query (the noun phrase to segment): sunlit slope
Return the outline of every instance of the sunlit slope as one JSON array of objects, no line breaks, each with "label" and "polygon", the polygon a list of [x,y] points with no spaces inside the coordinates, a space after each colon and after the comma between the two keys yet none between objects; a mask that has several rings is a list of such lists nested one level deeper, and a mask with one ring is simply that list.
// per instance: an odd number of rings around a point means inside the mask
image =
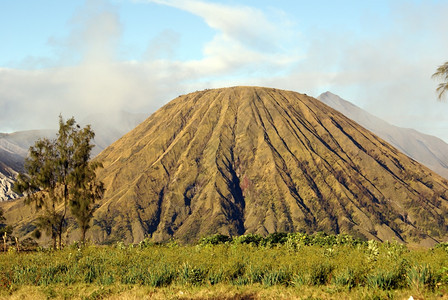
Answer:
[{"label": "sunlit slope", "polygon": [[121,240],[137,242],[148,236],[160,241],[173,237],[188,241],[214,233],[233,235],[249,233],[265,234],[280,231],[321,231],[352,234],[371,238],[404,240],[410,242],[444,239],[447,233],[447,182],[346,117],[313,98],[294,92],[260,87],[235,87],[196,92],[176,98],[156,112],[144,122],[102,152],[98,157],[104,165],[98,176],[106,184],[107,192],[96,213],[92,232],[94,240],[105,242]]},{"label": "sunlit slope", "polygon": [[448,144],[442,140],[434,136],[424,134],[413,129],[397,127],[388,123],[383,120],[376,117],[349,102],[330,92],[326,92],[317,97],[317,99],[342,113],[349,118],[355,121],[366,129],[368,129],[398,149],[405,154],[431,169],[446,179],[448,178]]}]

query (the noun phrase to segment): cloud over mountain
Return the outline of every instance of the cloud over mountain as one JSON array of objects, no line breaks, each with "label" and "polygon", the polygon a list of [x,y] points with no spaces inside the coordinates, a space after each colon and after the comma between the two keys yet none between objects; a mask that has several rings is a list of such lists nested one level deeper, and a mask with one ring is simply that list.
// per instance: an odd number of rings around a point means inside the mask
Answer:
[{"label": "cloud over mountain", "polygon": [[[436,66],[446,60],[444,49],[448,48],[446,38],[448,22],[443,13],[447,7],[445,3],[411,4],[399,1],[389,5],[389,11],[382,15],[361,14],[356,27],[346,27],[336,32],[324,18],[333,19],[324,6],[310,14],[317,20],[322,17],[322,24],[304,15],[295,16],[284,8],[268,5],[255,7],[241,4],[191,0],[187,1],[165,0],[126,2],[141,5],[166,7],[195,16],[202,27],[210,32],[208,39],[200,43],[196,40],[185,40],[186,33],[175,27],[158,28],[159,34],[151,38],[141,35],[147,47],[136,51],[141,53],[129,59],[129,46],[123,41],[127,28],[119,2],[114,5],[102,0],[88,0],[66,26],[71,32],[62,37],[47,37],[55,52],[53,57],[28,57],[14,67],[0,67],[0,131],[25,130],[32,128],[54,127],[59,113],[81,119],[88,114],[101,112],[108,109],[150,113],[164,104],[165,100],[187,91],[231,85],[262,85],[302,91],[314,95],[330,90],[347,98],[358,99],[358,105],[396,125],[415,128],[445,138],[448,119],[443,112],[447,110],[446,105],[434,102],[435,83],[429,78]],[[387,29],[381,24],[386,20],[392,20]],[[421,36],[421,42],[414,43],[416,35]],[[193,44],[196,53],[188,53]],[[307,5],[301,10],[307,12]]]}]

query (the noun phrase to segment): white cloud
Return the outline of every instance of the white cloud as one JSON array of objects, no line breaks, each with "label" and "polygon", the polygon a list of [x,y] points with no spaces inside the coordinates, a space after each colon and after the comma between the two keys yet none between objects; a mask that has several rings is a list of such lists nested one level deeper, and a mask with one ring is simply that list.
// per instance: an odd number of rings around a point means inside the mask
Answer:
[{"label": "white cloud", "polygon": [[[175,59],[177,51],[181,51],[181,34],[171,30],[162,31],[159,36],[148,42],[148,48],[142,50],[145,61],[121,61],[118,54],[123,27],[116,8],[102,0],[90,0],[72,22],[72,33],[64,40],[53,41],[59,56],[58,60],[49,64],[51,68],[35,70],[0,69],[0,131],[55,126],[59,113],[81,119],[87,114],[121,109],[150,112],[180,94],[200,89],[236,85],[263,85],[294,90],[315,96],[327,90],[332,91],[396,125],[411,127],[448,139],[448,120],[445,116],[448,104],[436,103],[434,90],[437,84],[430,77],[437,66],[445,61],[448,44],[448,18],[443,14],[448,8],[446,3],[424,5],[395,2],[391,15],[394,21],[388,30],[374,37],[348,32],[313,31],[308,33],[306,42],[290,24],[286,15],[269,14],[257,9],[240,5],[234,6],[202,1],[150,0],[143,1],[169,6],[186,11],[202,18],[207,25],[215,30],[214,37],[203,46],[201,59],[182,60]],[[27,58],[27,62],[43,64],[39,58]],[[367,19],[363,26],[376,26]]]},{"label": "white cloud", "polygon": [[147,0],[151,2],[171,6],[194,14],[202,18],[208,26],[216,30],[214,38],[206,44],[203,50],[204,57],[199,60],[185,62],[181,65],[196,74],[203,76],[228,76],[231,81],[233,76],[244,74],[248,77],[261,75],[270,76],[274,74],[283,73],[288,66],[300,59],[299,49],[295,42],[297,34],[290,27],[284,15],[282,19],[269,20],[265,13],[255,8],[244,6],[231,6],[215,3],[192,0],[181,1],[175,0]]},{"label": "white cloud", "polygon": [[298,59],[297,53],[287,47],[290,39],[294,34],[284,22],[279,19],[272,21],[261,11],[250,7],[240,6],[235,7],[199,1],[153,1],[158,3],[185,10],[202,18],[207,25],[216,30],[216,34],[203,48],[203,58],[185,61],[173,60],[175,48],[179,46],[180,36],[175,31],[166,30],[150,42],[143,56],[146,61],[123,61],[119,59],[118,50],[123,29],[117,9],[105,0],[88,0],[84,6],[73,18],[70,24],[72,28],[69,36],[64,39],[49,38],[59,56],[51,62],[38,58],[28,58],[22,65],[35,61],[41,65],[46,63],[49,67],[36,70],[1,69],[0,74],[0,131],[21,130],[32,128],[54,127],[57,123],[57,116],[61,113],[67,117],[74,115],[78,119],[82,119],[88,114],[118,110],[151,112],[179,94],[205,88],[234,84],[247,84],[253,82],[251,78],[270,76],[277,73],[284,73],[287,66]]},{"label": "white cloud", "polygon": [[119,110],[133,111],[143,109],[147,111],[153,110],[156,104],[151,102],[151,96],[156,89],[151,83],[151,72],[144,67],[117,61],[116,56],[117,47],[121,32],[121,25],[116,10],[104,1],[86,1],[85,7],[73,18],[71,34],[65,39],[52,41],[59,54],[58,58],[50,64],[55,66],[35,70],[1,69],[0,74],[0,131],[23,130],[28,129],[51,128],[56,126],[58,116],[61,112],[65,117],[75,116],[79,120],[90,114]]},{"label": "white cloud", "polygon": [[[404,2],[394,5],[391,10],[392,24],[388,30],[377,36],[368,35],[360,36],[353,32],[315,32],[314,37],[310,38],[306,58],[301,61],[293,71],[285,76],[267,79],[265,84],[308,93],[315,96],[328,89],[346,99],[354,102],[361,107],[395,125],[414,128],[423,132],[436,135],[448,141],[448,103],[436,103],[435,90],[437,83],[430,78],[437,66],[447,60],[446,51],[448,47],[448,20],[443,12],[448,11],[448,3],[442,3],[426,6]],[[374,27],[376,23],[367,23]],[[369,27],[365,30],[375,30]]]},{"label": "white cloud", "polygon": [[[236,42],[244,45],[249,48],[260,50],[264,52],[269,51],[276,52],[280,46],[278,43],[279,37],[286,37],[292,32],[288,32],[285,21],[281,20],[276,20],[277,23],[271,22],[262,11],[251,7],[243,6],[231,6],[215,3],[193,0],[150,0],[148,1],[170,6],[187,11],[204,19],[208,26],[218,31],[224,40]],[[280,26],[283,30],[279,31]]]}]

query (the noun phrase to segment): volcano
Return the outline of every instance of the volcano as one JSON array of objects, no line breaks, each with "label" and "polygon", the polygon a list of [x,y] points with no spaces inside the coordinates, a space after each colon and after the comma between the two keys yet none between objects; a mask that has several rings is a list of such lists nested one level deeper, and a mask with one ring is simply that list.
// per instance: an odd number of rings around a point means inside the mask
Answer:
[{"label": "volcano", "polygon": [[345,233],[360,237],[407,242],[438,241],[447,238],[447,181],[402,153],[353,121],[314,98],[291,91],[258,87],[233,87],[200,91],[177,97],[157,111],[141,124],[107,148],[96,158],[104,164],[97,177],[105,183],[107,191],[95,214],[94,223],[90,233],[96,242],[112,242],[118,240],[137,243],[147,236],[159,241],[175,238],[184,241],[193,241],[201,237],[217,233],[233,236],[250,233],[265,235],[270,233],[299,231],[310,232]]},{"label": "volcano", "polygon": [[[137,243],[147,237],[157,241],[164,241],[173,238],[183,242],[192,242],[202,237],[218,233],[233,236],[251,233],[263,235],[276,232],[309,232],[344,233],[365,239],[389,240],[429,246],[448,239],[448,181],[405,155],[369,131],[330,107],[311,97],[295,92],[263,87],[232,87],[200,91],[177,97],[161,108],[134,129],[108,147],[95,158],[104,164],[97,175],[105,184],[106,192],[95,213],[88,236],[95,243],[113,243],[117,241]],[[23,236],[29,234],[35,227],[31,224],[36,215],[31,208],[25,207],[22,199],[2,204],[8,224],[15,224],[15,232]],[[67,235],[69,239],[76,239],[78,229],[70,224]]]}]

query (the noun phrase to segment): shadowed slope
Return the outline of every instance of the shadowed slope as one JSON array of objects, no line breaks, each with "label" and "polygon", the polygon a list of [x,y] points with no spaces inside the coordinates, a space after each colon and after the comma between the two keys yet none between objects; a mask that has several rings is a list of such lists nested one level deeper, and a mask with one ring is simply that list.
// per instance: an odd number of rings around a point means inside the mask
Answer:
[{"label": "shadowed slope", "polygon": [[148,235],[159,241],[173,237],[189,241],[213,233],[236,235],[246,233],[266,234],[277,231],[311,231],[342,232],[374,238],[415,241],[429,237],[440,239],[446,236],[447,201],[444,192],[447,187],[446,181],[401,153],[341,114],[310,97],[293,92],[266,88],[248,87],[236,87],[197,92],[178,97],[163,107],[135,129],[103,151],[97,158],[105,164],[98,177],[106,183],[106,196],[95,216],[95,225],[92,229],[94,239],[101,242],[119,240],[138,242]]}]

